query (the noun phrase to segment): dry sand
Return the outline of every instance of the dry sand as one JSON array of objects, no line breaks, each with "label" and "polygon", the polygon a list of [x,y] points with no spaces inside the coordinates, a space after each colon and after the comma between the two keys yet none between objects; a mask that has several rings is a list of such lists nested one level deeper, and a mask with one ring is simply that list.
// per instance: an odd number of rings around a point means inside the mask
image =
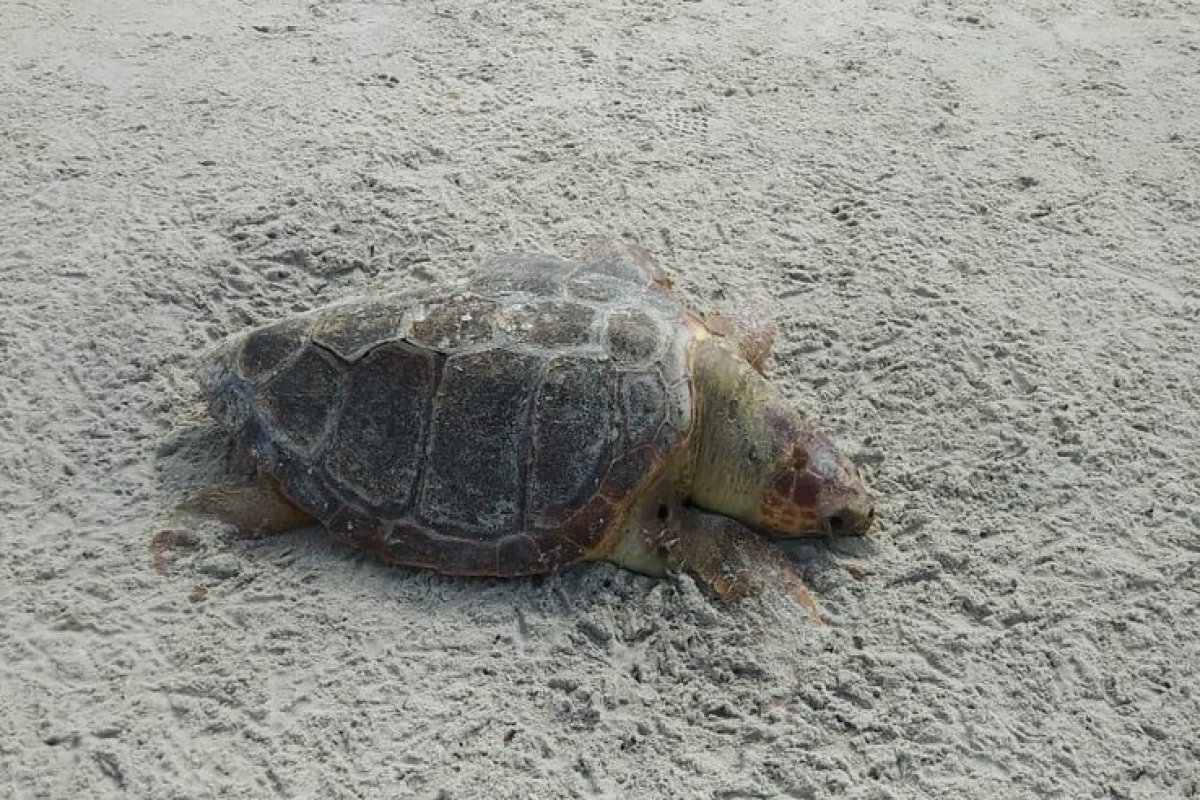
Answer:
[{"label": "dry sand", "polygon": [[[0,20],[0,796],[20,798],[145,797],[1181,798],[1200,795],[1200,277],[1200,17],[1189,2],[575,2],[3,2]],[[722,608],[686,577],[659,582],[601,565],[540,580],[461,580],[381,567],[311,532],[250,544],[207,530],[161,574],[151,568],[148,538],[189,483],[223,466],[225,450],[203,421],[189,360],[220,335],[385,284],[415,285],[463,274],[484,254],[517,249],[573,254],[590,234],[635,237],[656,254],[697,304],[770,291],[782,319],[773,375],[858,455],[881,498],[879,529],[869,546],[807,547],[798,554],[829,619],[822,629],[778,607]]]}]

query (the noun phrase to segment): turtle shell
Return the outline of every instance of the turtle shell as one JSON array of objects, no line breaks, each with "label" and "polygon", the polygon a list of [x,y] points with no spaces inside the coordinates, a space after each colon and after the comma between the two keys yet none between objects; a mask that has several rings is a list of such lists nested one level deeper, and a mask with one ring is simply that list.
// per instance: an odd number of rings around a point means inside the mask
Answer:
[{"label": "turtle shell", "polygon": [[599,544],[686,437],[692,419],[692,393],[687,364],[692,337],[681,306],[646,267],[603,250],[581,265],[533,255],[494,260],[474,278],[456,285],[351,300],[253,330],[228,340],[207,358],[200,381],[215,419],[276,479],[287,496],[334,533],[391,561],[450,573],[501,576],[542,573],[584,557]]}]

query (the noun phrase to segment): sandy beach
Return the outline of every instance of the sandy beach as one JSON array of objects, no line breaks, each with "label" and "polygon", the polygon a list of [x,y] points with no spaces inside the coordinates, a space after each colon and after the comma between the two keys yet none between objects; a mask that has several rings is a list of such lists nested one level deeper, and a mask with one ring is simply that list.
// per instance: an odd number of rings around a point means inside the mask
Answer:
[{"label": "sandy beach", "polygon": [[[1200,796],[1200,8],[1188,2],[734,2],[727,0],[336,2],[0,2],[0,797],[25,798],[1031,798],[1154,800]],[[770,601],[726,607],[687,575],[660,580],[589,564],[537,579],[463,579],[382,566],[312,530],[251,542],[205,526],[185,546],[152,552],[151,537],[191,487],[238,464],[200,404],[193,360],[224,335],[362,293],[460,278],[491,254],[524,250],[572,257],[596,234],[637,240],[669,270],[691,305],[771,300],[781,330],[767,372],[851,452],[879,497],[878,524],[866,542],[811,542],[793,552],[827,624]]]}]

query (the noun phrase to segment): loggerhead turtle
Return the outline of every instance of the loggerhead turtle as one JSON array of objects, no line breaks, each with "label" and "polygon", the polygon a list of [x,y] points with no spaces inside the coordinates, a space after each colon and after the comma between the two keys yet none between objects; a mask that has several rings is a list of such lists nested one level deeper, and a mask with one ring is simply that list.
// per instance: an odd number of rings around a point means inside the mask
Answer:
[{"label": "loggerhead turtle", "polygon": [[577,561],[606,560],[648,575],[686,568],[727,599],[775,586],[814,611],[812,602],[787,557],[766,538],[863,534],[873,519],[873,502],[850,459],[788,403],[760,372],[775,329],[744,314],[698,319],[673,293],[670,280],[639,246],[606,239],[593,245],[578,264],[544,256],[500,256],[462,283],[353,299],[232,336],[204,358],[200,381],[212,415],[260,467],[255,480],[208,486],[180,508],[229,522],[248,535],[280,532],[317,521],[332,533],[389,561],[457,575],[519,576],[544,573]]}]

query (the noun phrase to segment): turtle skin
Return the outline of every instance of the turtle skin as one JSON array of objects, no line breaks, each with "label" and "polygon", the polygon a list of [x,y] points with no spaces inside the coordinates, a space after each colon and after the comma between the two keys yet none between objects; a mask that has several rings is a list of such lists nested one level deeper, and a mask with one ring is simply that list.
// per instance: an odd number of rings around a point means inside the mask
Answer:
[{"label": "turtle skin", "polygon": [[509,256],[491,261],[474,277],[455,285],[353,299],[259,328],[228,340],[206,358],[199,379],[213,417],[275,480],[286,497],[337,536],[395,563],[460,575],[516,576],[545,573],[603,550],[632,502],[651,485],[687,437],[692,424],[693,390],[688,373],[693,335],[682,306],[667,289],[669,282],[637,248],[600,245],[579,263],[539,256]]}]

